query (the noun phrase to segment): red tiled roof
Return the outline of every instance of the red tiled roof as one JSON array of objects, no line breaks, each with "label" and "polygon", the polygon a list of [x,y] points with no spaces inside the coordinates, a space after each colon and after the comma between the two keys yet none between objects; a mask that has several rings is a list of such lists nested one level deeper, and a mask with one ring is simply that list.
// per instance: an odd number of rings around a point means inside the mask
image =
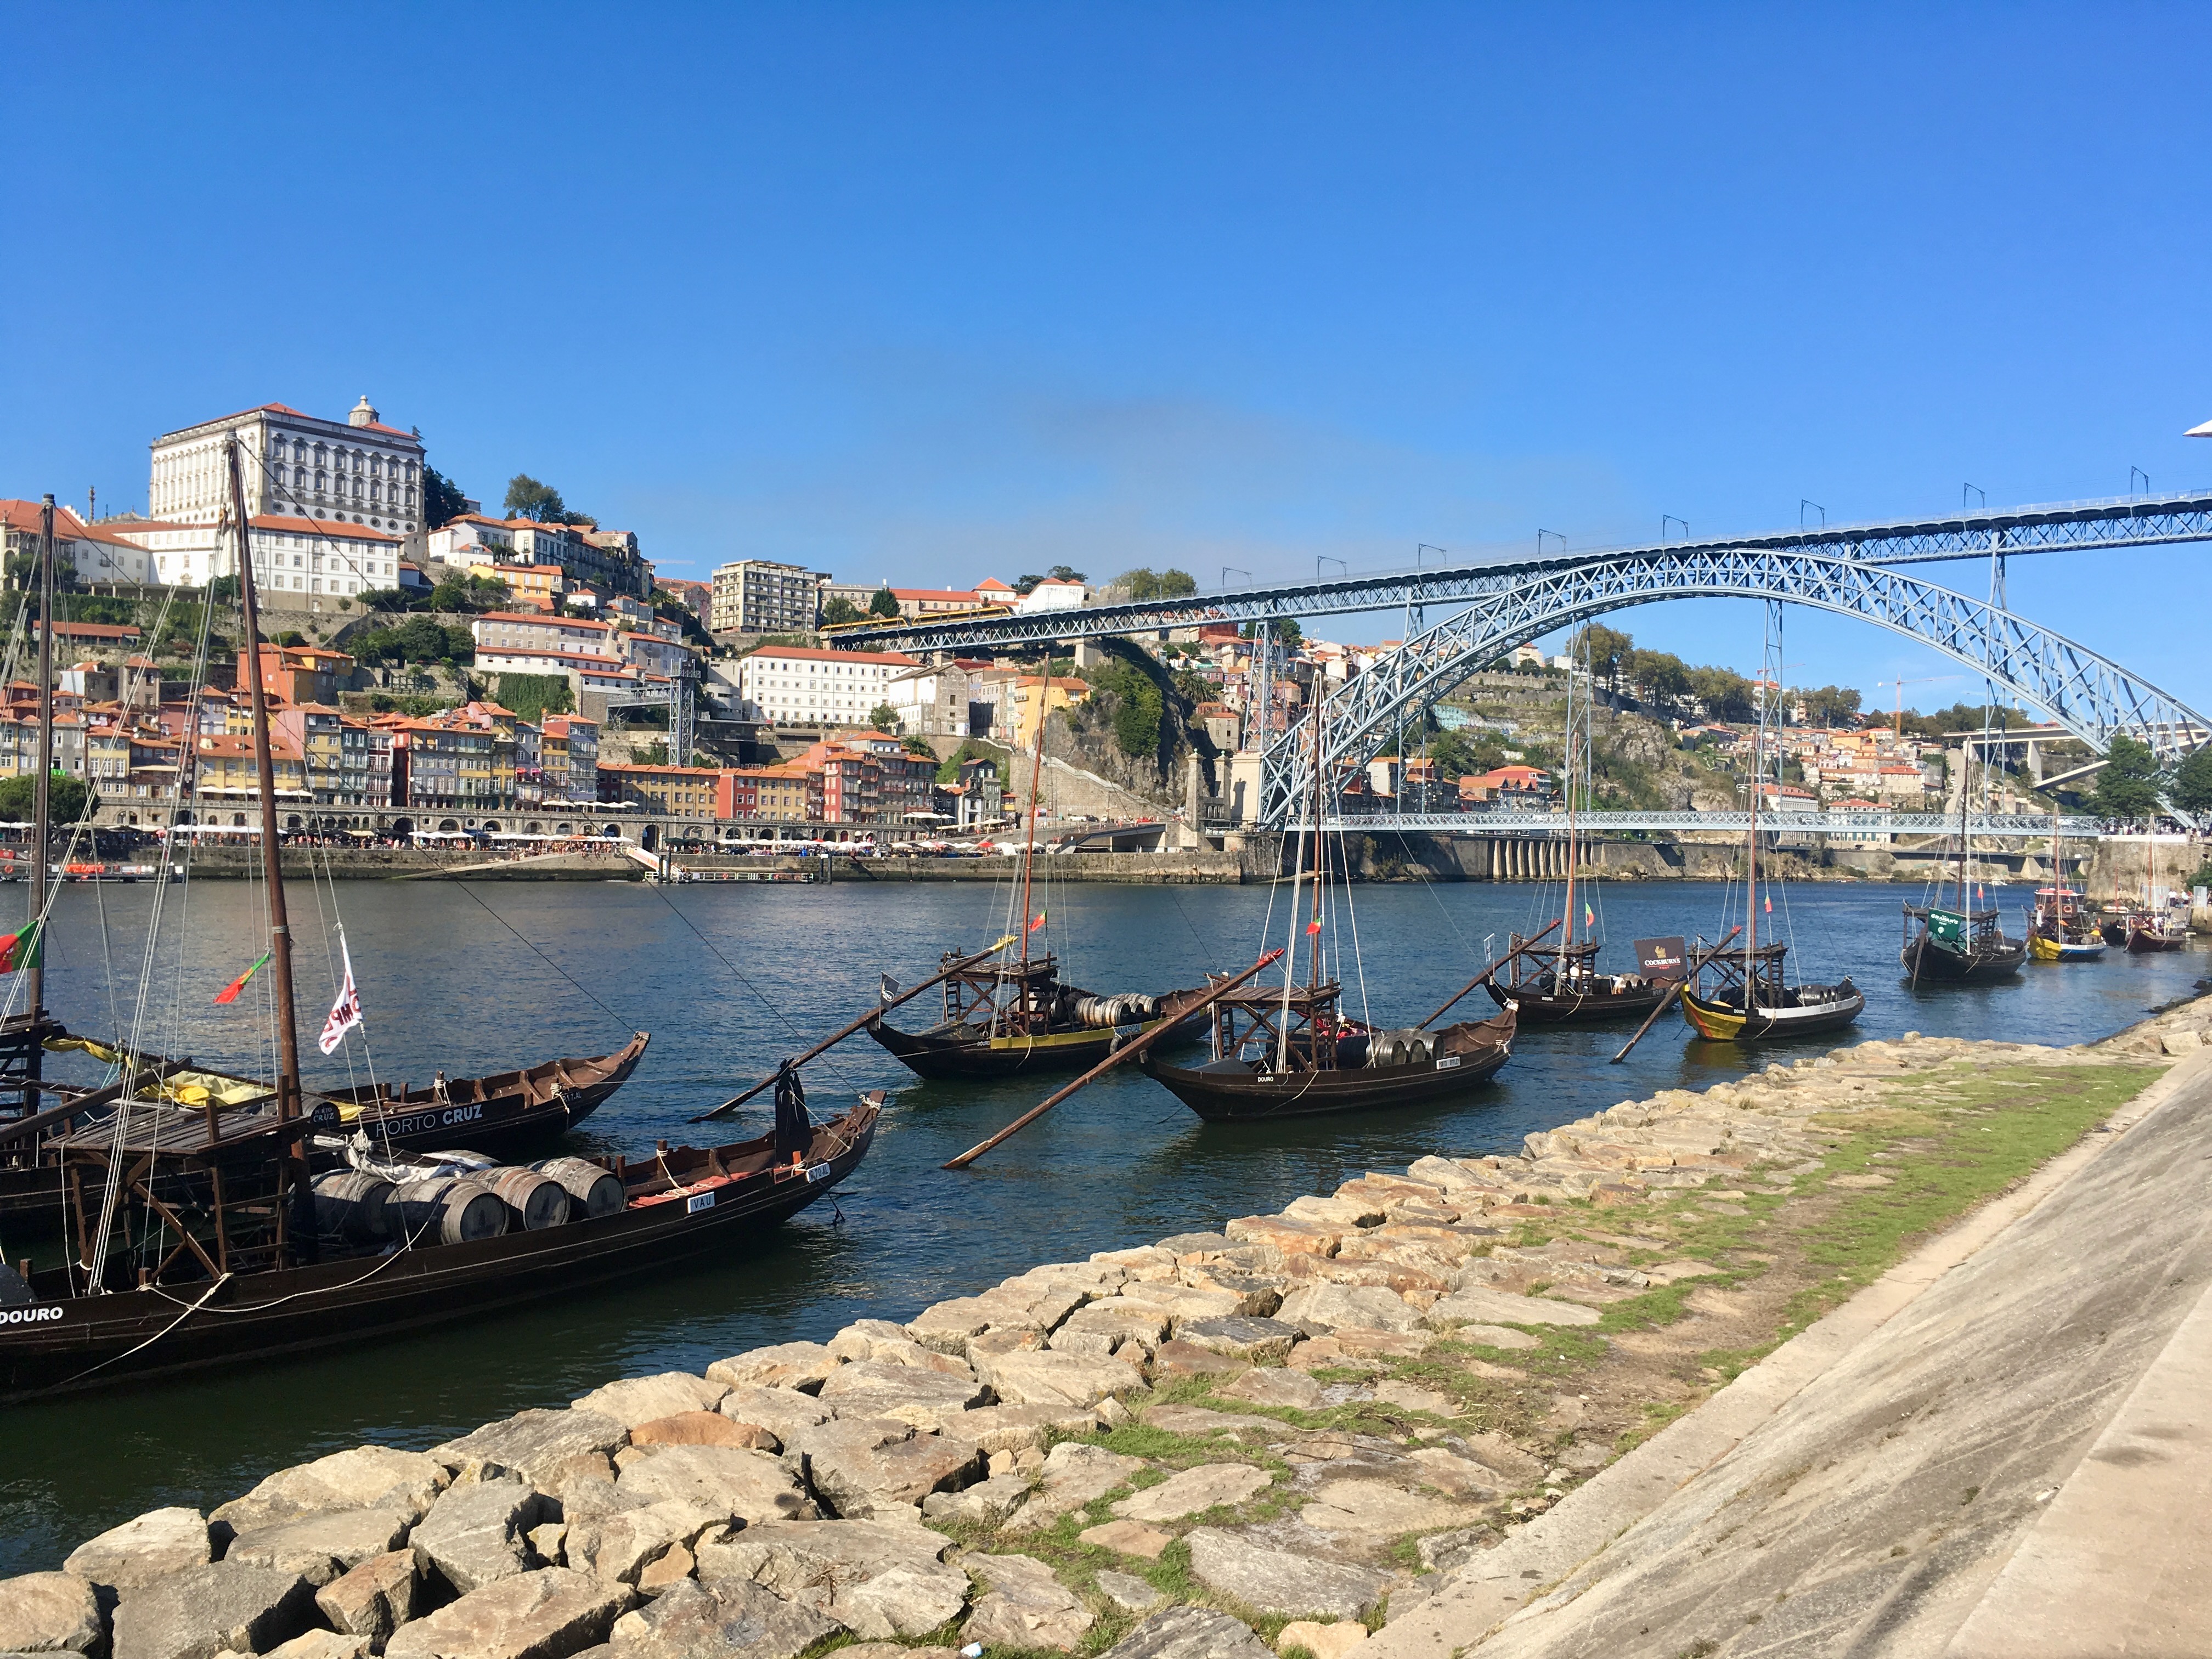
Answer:
[{"label": "red tiled roof", "polygon": [[312,535],[325,539],[344,539],[380,542],[399,542],[403,538],[362,526],[338,524],[334,528],[331,523],[287,516],[258,515],[250,520],[253,528]]},{"label": "red tiled roof", "polygon": [[764,658],[848,662],[863,662],[908,666],[919,665],[917,660],[899,653],[842,652],[819,648],[782,647],[764,647],[750,654],[747,660],[755,660]]}]

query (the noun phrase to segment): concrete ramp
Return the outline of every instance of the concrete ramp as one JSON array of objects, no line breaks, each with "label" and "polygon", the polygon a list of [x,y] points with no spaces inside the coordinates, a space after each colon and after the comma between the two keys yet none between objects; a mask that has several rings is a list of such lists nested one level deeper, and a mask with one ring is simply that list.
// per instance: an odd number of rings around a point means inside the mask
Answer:
[{"label": "concrete ramp", "polygon": [[1746,1659],[1752,1656],[1923,1656],[1935,1659],[2039,1659],[2043,1656],[2212,1654],[2212,1056],[2191,1059],[2017,1193],[1957,1227],[1494,1550],[1484,1553],[1361,1649],[1361,1659],[1587,1655]]}]

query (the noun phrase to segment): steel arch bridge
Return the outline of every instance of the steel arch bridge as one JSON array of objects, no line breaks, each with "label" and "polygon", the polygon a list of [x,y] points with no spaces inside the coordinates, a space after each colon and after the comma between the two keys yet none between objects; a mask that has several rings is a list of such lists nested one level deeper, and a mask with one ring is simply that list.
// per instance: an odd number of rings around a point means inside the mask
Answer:
[{"label": "steel arch bridge", "polygon": [[[1348,681],[1321,706],[1322,764],[1333,777],[1340,766],[1364,765],[1389,732],[1523,641],[1618,610],[1681,598],[1741,598],[1799,605],[1881,626],[1940,651],[2057,721],[2100,753],[2118,732],[2139,736],[2169,763],[2212,738],[2212,725],[2181,702],[2094,651],[2000,607],[1917,579],[1893,565],[1872,564],[1812,546],[1710,545],[1639,550],[1499,569],[1486,591],[1462,591],[1470,605]],[[1311,721],[1300,721],[1265,750],[1258,823],[1280,828],[1315,764]]]}]

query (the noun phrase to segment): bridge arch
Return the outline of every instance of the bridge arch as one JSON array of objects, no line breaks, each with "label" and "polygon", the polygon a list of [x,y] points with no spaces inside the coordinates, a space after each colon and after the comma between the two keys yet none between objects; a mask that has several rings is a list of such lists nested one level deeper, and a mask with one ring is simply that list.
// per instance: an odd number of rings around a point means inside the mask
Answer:
[{"label": "bridge arch", "polygon": [[[1380,747],[1385,734],[1410,712],[1421,711],[1520,642],[1615,611],[1673,599],[1710,597],[1782,601],[1867,622],[1940,651],[2052,719],[2100,753],[2120,732],[2140,736],[2167,763],[2212,739],[2212,723],[2109,659],[2015,614],[1899,570],[1797,549],[1686,548],[1671,556],[1645,550],[1530,568],[1347,682],[1322,704],[1325,763],[1365,763]],[[1268,747],[1263,760],[1262,823],[1279,826],[1313,764],[1310,724],[1301,722]]]}]

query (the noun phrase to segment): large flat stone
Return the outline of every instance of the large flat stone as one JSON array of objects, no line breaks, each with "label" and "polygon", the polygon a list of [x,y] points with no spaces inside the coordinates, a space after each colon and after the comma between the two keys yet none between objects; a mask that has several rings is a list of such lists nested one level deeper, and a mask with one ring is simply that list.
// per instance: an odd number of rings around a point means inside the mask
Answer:
[{"label": "large flat stone", "polygon": [[449,1487],[413,1530],[407,1540],[427,1581],[460,1596],[497,1580],[528,1571],[536,1562],[527,1534],[546,1518],[546,1500],[535,1488],[512,1476]]},{"label": "large flat stone", "polygon": [[1522,1325],[1589,1326],[1598,1323],[1601,1316],[1597,1310],[1580,1304],[1469,1285],[1437,1302],[1428,1310],[1427,1322],[1437,1329],[1472,1323]]},{"label": "large flat stone", "polygon": [[738,1421],[714,1411],[695,1410],[681,1412],[638,1424],[630,1430],[633,1449],[672,1445],[712,1445],[739,1447],[774,1453],[781,1450],[781,1437],[758,1425]]},{"label": "large flat stone", "polygon": [[719,1530],[727,1523],[727,1516],[691,1501],[675,1498],[568,1525],[563,1545],[565,1565],[606,1581],[636,1586],[643,1570],[677,1547],[689,1547],[710,1530]]},{"label": "large flat stone", "polygon": [[1365,1643],[1370,1634],[1364,1625],[1352,1620],[1325,1624],[1307,1620],[1286,1624],[1276,1637],[1279,1651],[1287,1652],[1295,1648],[1303,1649],[1316,1659],[1341,1659]]},{"label": "large flat stone", "polygon": [[351,1449],[273,1474],[243,1497],[216,1508],[210,1518],[243,1531],[306,1515],[346,1509],[404,1510],[411,1521],[421,1516],[447,1483],[447,1466],[437,1455],[378,1446]]},{"label": "large flat stone", "polygon": [[609,1417],[632,1430],[644,1422],[684,1412],[716,1409],[732,1385],[680,1372],[671,1372],[609,1382],[572,1402],[572,1408]]},{"label": "large flat stone", "polygon": [[1199,1528],[1186,1535],[1194,1574],[1208,1587],[1263,1613],[1289,1616],[1325,1614],[1335,1618],[1354,1618],[1388,1593],[1390,1579],[1382,1572],[1296,1554],[1217,1528]]},{"label": "large flat stone", "polygon": [[791,1342],[761,1348],[712,1363],[706,1371],[707,1379],[735,1387],[758,1386],[787,1388],[809,1393],[818,1391],[825,1379],[842,1363],[829,1353],[824,1345],[805,1342]]},{"label": "large flat stone", "polygon": [[757,1450],[719,1446],[669,1446],[624,1467],[615,1482],[617,1497],[625,1506],[684,1498],[726,1518],[754,1522],[815,1519],[818,1511],[793,1472],[780,1461]]},{"label": "large flat stone", "polygon": [[1249,1413],[1223,1412],[1208,1408],[1170,1403],[1148,1407],[1142,1417],[1146,1425],[1170,1433],[1202,1437],[1221,1433],[1257,1430],[1280,1436],[1287,1426],[1280,1419]]},{"label": "large flat stone", "polygon": [[891,1418],[933,1427],[961,1412],[982,1404],[989,1395],[984,1385],[971,1376],[876,1361],[860,1361],[841,1366],[823,1384],[818,1398],[839,1418]]},{"label": "large flat stone", "polygon": [[1175,1521],[1215,1507],[1244,1503],[1273,1484],[1269,1471],[1247,1463],[1202,1464],[1177,1473],[1161,1484],[1139,1492],[1111,1505],[1113,1513],[1127,1520],[1153,1522]]},{"label": "large flat stone", "polygon": [[1101,1424],[1096,1407],[1050,1404],[987,1407],[969,1411],[948,1421],[944,1431],[958,1439],[975,1442],[988,1454],[1045,1449],[1053,1433],[1073,1436],[1096,1433]]},{"label": "large flat stone", "polygon": [[1419,1480],[1458,1499],[1478,1501],[1487,1500],[1526,1483],[1523,1480],[1512,1478],[1479,1462],[1459,1455],[1440,1446],[1419,1449],[1408,1455],[1408,1462],[1417,1468]]},{"label": "large flat stone", "polygon": [[210,1659],[227,1650],[246,1654],[262,1653],[305,1631],[315,1612],[313,1589],[299,1575],[219,1561],[166,1575],[123,1595],[113,1616],[112,1659]]},{"label": "large flat stone", "polygon": [[1224,1235],[1241,1243],[1260,1243],[1271,1246],[1288,1255],[1305,1254],[1328,1257],[1335,1255],[1346,1227],[1281,1216],[1258,1216],[1235,1218],[1224,1224]]},{"label": "large flat stone", "polygon": [[310,1516],[238,1534],[225,1552],[225,1561],[293,1571],[319,1589],[368,1559],[397,1550],[408,1535],[411,1522],[405,1510],[368,1509]]},{"label": "large flat stone", "polygon": [[884,1321],[863,1320],[839,1331],[826,1346],[830,1356],[849,1362],[866,1362],[902,1366],[965,1376],[972,1374],[964,1358],[923,1346],[903,1328]]},{"label": "large flat stone", "polygon": [[1304,1371],[1285,1368],[1255,1369],[1218,1389],[1221,1396],[1242,1400],[1253,1404],[1310,1411],[1321,1409],[1325,1403],[1321,1385]]},{"label": "large flat stone", "polygon": [[67,1571],[48,1571],[0,1580],[0,1654],[89,1653],[106,1645],[106,1630],[93,1583]]},{"label": "large flat stone", "polygon": [[1021,1650],[1044,1649],[1072,1651],[1095,1620],[1074,1593],[1060,1583],[1047,1565],[1026,1555],[977,1555],[969,1556],[966,1565],[989,1585],[989,1592],[978,1601],[962,1631],[969,1642]]},{"label": "large flat stone", "polygon": [[1462,1342],[1511,1352],[1531,1350],[1540,1346],[1542,1340],[1527,1332],[1491,1323],[1469,1323],[1458,1325],[1452,1332],[1453,1339]]},{"label": "large flat stone", "polygon": [[623,1617],[612,1651],[622,1659],[793,1659],[843,1627],[834,1617],[787,1599],[744,1577],[732,1576],[706,1583],[688,1580],[676,1584],[643,1610]]},{"label": "large flat stone", "polygon": [[179,1571],[209,1564],[213,1555],[208,1522],[198,1510],[173,1506],[149,1512],[99,1534],[77,1547],[65,1560],[63,1570],[91,1583],[125,1591]]},{"label": "large flat stone", "polygon": [[1304,1507],[1300,1517],[1309,1526],[1325,1533],[1393,1537],[1405,1533],[1463,1527],[1480,1518],[1480,1510],[1426,1494],[1407,1491],[1380,1480],[1345,1479],[1326,1481],[1316,1490],[1316,1501]]},{"label": "large flat stone", "polygon": [[732,1388],[718,1407],[719,1413],[735,1422],[761,1427],[776,1437],[780,1444],[790,1443],[796,1431],[829,1420],[832,1412],[814,1397],[794,1389],[748,1385]]},{"label": "large flat stone", "polygon": [[1109,1397],[1124,1398],[1148,1392],[1138,1370],[1116,1358],[1102,1358],[1047,1351],[1029,1351],[991,1356],[983,1364],[984,1378],[1003,1404],[1091,1406]]},{"label": "large flat stone", "polygon": [[1287,1358],[1300,1334],[1296,1325],[1273,1318],[1233,1316],[1177,1322],[1175,1333],[1180,1340],[1214,1352],[1255,1364],[1279,1364]]},{"label": "large flat stone", "polygon": [[337,1631],[365,1638],[379,1650],[394,1630],[416,1617],[420,1574],[412,1551],[403,1549],[366,1559],[316,1593],[316,1606]]},{"label": "large flat stone", "polygon": [[604,1642],[614,1620],[635,1598],[629,1587],[557,1566],[507,1578],[478,1588],[435,1612],[399,1627],[386,1644],[385,1659],[565,1659]]},{"label": "large flat stone", "polygon": [[1102,1447],[1065,1442],[1053,1448],[1044,1462],[1039,1488],[1006,1524],[1012,1529],[1022,1530],[1049,1526],[1060,1516],[1079,1509],[1126,1482],[1146,1464],[1140,1458],[1114,1453]]},{"label": "large flat stone", "polygon": [[1230,1615],[1213,1609],[1185,1606],[1170,1608],[1146,1618],[1103,1655],[1101,1659],[1274,1659],[1270,1650],[1251,1629]]},{"label": "large flat stone", "polygon": [[[1079,1541],[1096,1547],[1110,1549],[1119,1553],[1156,1561],[1174,1540],[1173,1534],[1128,1520],[1116,1520],[1083,1530],[1079,1535]],[[1146,1608],[1123,1603],[1130,1611],[1142,1611]]]},{"label": "large flat stone", "polygon": [[869,1521],[767,1523],[700,1547],[699,1576],[704,1583],[734,1576],[750,1579],[786,1597],[825,1612],[860,1635],[882,1638],[926,1634],[959,1615],[970,1590],[966,1573],[940,1559],[951,1540],[941,1534],[912,1525]]},{"label": "large flat stone", "polygon": [[628,1427],[617,1419],[591,1411],[532,1409],[478,1429],[470,1434],[433,1449],[428,1455],[462,1475],[511,1473],[542,1486],[552,1481],[565,1463],[579,1456],[609,1455],[628,1443]]},{"label": "large flat stone", "polygon": [[1330,1331],[1340,1327],[1393,1331],[1412,1330],[1420,1325],[1421,1314],[1392,1291],[1381,1285],[1345,1285],[1323,1282],[1304,1284],[1285,1297],[1277,1318],[1310,1333]]},{"label": "large flat stone", "polygon": [[867,1518],[890,1505],[911,1509],[933,1492],[969,1485],[984,1474],[984,1455],[975,1443],[916,1432],[908,1425],[885,1419],[840,1419],[805,1431],[792,1444],[805,1459],[808,1480],[819,1501],[838,1516]]},{"label": "large flat stone", "polygon": [[263,1659],[368,1659],[371,1646],[367,1638],[326,1630],[310,1630],[269,1650]]},{"label": "large flat stone", "polygon": [[954,1491],[933,1492],[921,1501],[924,1520],[946,1524],[967,1523],[994,1528],[1001,1523],[1025,1500],[1030,1486],[1027,1478],[1019,1474],[1006,1474]]}]

